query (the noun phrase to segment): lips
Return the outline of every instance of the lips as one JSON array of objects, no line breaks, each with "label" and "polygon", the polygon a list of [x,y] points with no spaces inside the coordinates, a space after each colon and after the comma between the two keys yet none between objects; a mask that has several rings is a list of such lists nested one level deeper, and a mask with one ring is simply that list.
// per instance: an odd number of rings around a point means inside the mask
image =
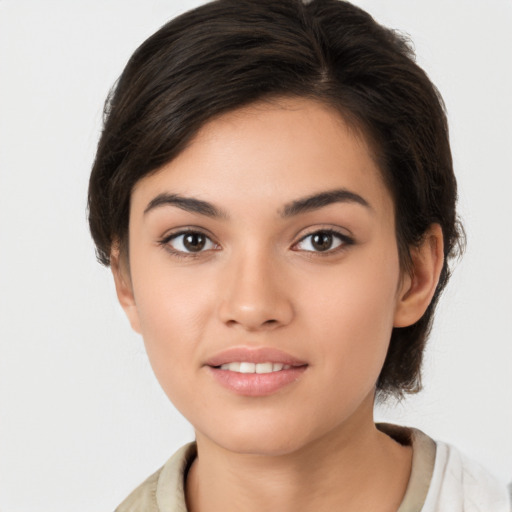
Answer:
[{"label": "lips", "polygon": [[239,362],[245,362],[257,364],[268,363],[278,363],[295,367],[307,365],[306,361],[300,360],[284,352],[274,348],[268,347],[252,348],[237,347],[225,350],[213,356],[206,361],[205,365],[213,367],[219,367],[224,364]]},{"label": "lips", "polygon": [[307,363],[277,349],[265,347],[259,348],[253,348],[237,347],[220,352],[207,360],[205,366],[216,382],[231,391],[239,395],[256,397],[271,395],[299,380],[308,367]]}]

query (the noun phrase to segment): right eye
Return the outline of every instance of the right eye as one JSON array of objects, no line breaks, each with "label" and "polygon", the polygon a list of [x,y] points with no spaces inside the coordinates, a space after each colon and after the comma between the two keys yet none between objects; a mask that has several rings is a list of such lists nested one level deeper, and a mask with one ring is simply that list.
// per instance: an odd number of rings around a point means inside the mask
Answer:
[{"label": "right eye", "polygon": [[186,255],[203,252],[209,250],[215,249],[217,246],[211,239],[202,232],[192,231],[187,231],[174,234],[166,238],[162,243],[171,248],[172,251]]}]

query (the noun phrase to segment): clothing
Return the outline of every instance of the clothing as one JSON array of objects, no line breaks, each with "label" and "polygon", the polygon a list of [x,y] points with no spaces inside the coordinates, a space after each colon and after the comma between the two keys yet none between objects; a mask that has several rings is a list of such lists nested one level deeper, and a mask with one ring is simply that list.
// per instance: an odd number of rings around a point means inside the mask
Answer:
[{"label": "clothing", "polygon": [[[506,488],[480,466],[462,455],[457,449],[443,442],[436,442],[419,430],[386,424],[377,424],[377,428],[389,435],[401,444],[412,445],[413,453],[411,474],[404,498],[397,512],[512,512],[510,498]],[[115,512],[187,512],[184,490],[184,484],[187,472],[197,454],[195,443],[189,443],[181,448],[156,472],[131,493],[125,501],[117,508]]]}]

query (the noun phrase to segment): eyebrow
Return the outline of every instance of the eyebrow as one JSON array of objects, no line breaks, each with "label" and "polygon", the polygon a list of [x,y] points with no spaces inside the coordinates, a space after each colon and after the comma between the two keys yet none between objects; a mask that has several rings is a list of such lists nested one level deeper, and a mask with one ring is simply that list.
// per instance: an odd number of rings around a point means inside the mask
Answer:
[{"label": "eyebrow", "polygon": [[[360,195],[346,189],[336,189],[318,193],[302,198],[293,201],[285,205],[280,214],[284,218],[288,218],[293,216],[320,209],[331,204],[338,203],[353,203],[358,204],[372,210],[370,204]],[[153,198],[144,211],[144,215],[150,211],[163,206],[174,206],[186,211],[214,218],[228,219],[229,215],[209,202],[190,197],[186,197],[176,194],[162,193]]]},{"label": "eyebrow", "polygon": [[208,202],[194,198],[182,196],[178,194],[161,193],[152,199],[144,211],[144,215],[150,211],[163,206],[171,205],[192,213],[197,213],[208,217],[217,218],[228,218],[227,213],[217,208],[212,204]]},{"label": "eyebrow", "polygon": [[360,195],[343,188],[318,193],[291,202],[284,206],[281,216],[286,218],[311,211],[319,209],[334,203],[353,203],[358,204],[367,208],[373,210],[369,203]]}]

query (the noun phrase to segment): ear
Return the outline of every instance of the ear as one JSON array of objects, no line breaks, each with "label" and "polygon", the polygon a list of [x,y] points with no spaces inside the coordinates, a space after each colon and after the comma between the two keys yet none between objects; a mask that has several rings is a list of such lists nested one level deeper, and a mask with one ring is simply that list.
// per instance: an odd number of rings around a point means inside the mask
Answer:
[{"label": "ear", "polygon": [[125,257],[120,254],[119,248],[112,248],[110,259],[111,269],[114,279],[117,296],[120,304],[124,310],[133,329],[140,334],[141,332],[140,325],[140,321],[133,291],[128,264]]},{"label": "ear", "polygon": [[412,269],[404,277],[400,287],[394,321],[394,327],[407,327],[418,321],[423,315],[430,303],[435,292],[444,262],[443,239],[442,227],[438,224],[432,224],[427,231],[420,245],[411,249]]}]

